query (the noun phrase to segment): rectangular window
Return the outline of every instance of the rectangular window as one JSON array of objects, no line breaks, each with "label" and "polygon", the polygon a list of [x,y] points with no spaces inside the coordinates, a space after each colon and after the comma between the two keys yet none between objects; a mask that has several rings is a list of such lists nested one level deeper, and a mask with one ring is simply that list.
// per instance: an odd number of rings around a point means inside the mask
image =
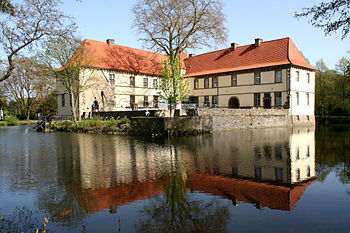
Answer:
[{"label": "rectangular window", "polygon": [[307,168],[307,177],[310,177],[311,175],[311,170],[309,165]]},{"label": "rectangular window", "polygon": [[158,86],[158,80],[157,79],[153,79],[153,88],[156,88],[157,90]]},{"label": "rectangular window", "polygon": [[299,147],[297,147],[296,154],[296,160],[299,160],[300,158],[300,151]]},{"label": "rectangular window", "polygon": [[297,170],[296,168],[296,179],[299,180],[301,179],[300,171],[299,167]]},{"label": "rectangular window", "polygon": [[209,101],[209,96],[204,96],[204,104],[205,106],[209,106],[210,102]]},{"label": "rectangular window", "polygon": [[275,168],[275,180],[278,181],[283,181],[283,168]]},{"label": "rectangular window", "polygon": [[260,179],[262,178],[262,167],[255,167],[255,178]]},{"label": "rectangular window", "polygon": [[209,78],[205,78],[204,81],[204,88],[209,88]]},{"label": "rectangular window", "polygon": [[61,94],[61,106],[64,107],[65,107],[65,94]]},{"label": "rectangular window", "polygon": [[307,73],[307,82],[310,83],[310,73]]},{"label": "rectangular window", "polygon": [[275,155],[275,159],[278,160],[282,160],[282,146],[278,145],[275,145],[274,149]]},{"label": "rectangular window", "polygon": [[214,88],[218,87],[218,78],[217,77],[213,77],[212,80],[212,87]]},{"label": "rectangular window", "polygon": [[158,108],[159,98],[159,96],[153,96],[153,100],[154,108]]},{"label": "rectangular window", "polygon": [[143,105],[144,107],[148,107],[149,105],[148,100],[148,96],[144,96],[144,101]]},{"label": "rectangular window", "polygon": [[237,75],[232,75],[231,78],[231,86],[237,86]]},{"label": "rectangular window", "polygon": [[261,73],[260,72],[256,72],[254,75],[254,84],[261,84]]},{"label": "rectangular window", "polygon": [[212,103],[213,107],[216,107],[218,104],[218,96],[212,96]]},{"label": "rectangular window", "polygon": [[196,79],[194,79],[194,89],[198,89],[199,87],[199,81],[196,77]]},{"label": "rectangular window", "polygon": [[148,88],[148,78],[143,78],[143,86],[144,88]]},{"label": "rectangular window", "polygon": [[115,84],[115,74],[109,74],[109,81],[112,86],[116,85]]},{"label": "rectangular window", "polygon": [[300,78],[300,72],[298,71],[296,71],[296,81],[299,82]]},{"label": "rectangular window", "polygon": [[296,96],[296,102],[298,106],[299,104],[299,93],[297,91]]},{"label": "rectangular window", "polygon": [[309,100],[310,102],[309,98],[310,99],[309,97],[309,93],[306,94],[307,105],[309,106],[309,102],[310,104]]},{"label": "rectangular window", "polygon": [[130,95],[130,106],[133,107],[135,103],[135,96],[134,95]]},{"label": "rectangular window", "polygon": [[135,87],[135,77],[134,76],[130,76],[130,85],[131,87]]},{"label": "rectangular window", "polygon": [[280,92],[275,92],[275,105],[276,107],[280,107],[282,104],[282,93]]},{"label": "rectangular window", "polygon": [[260,106],[260,101],[261,103],[260,98],[260,93],[254,93],[254,106],[256,107]]},{"label": "rectangular window", "polygon": [[279,71],[275,71],[275,83],[281,83],[282,81],[282,72],[280,69]]}]

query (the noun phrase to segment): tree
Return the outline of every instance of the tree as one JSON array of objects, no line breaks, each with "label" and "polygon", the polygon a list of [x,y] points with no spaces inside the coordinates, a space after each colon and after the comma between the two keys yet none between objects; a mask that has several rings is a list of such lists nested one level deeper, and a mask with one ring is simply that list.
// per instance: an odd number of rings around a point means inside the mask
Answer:
[{"label": "tree", "polygon": [[58,0],[24,0],[19,4],[13,4],[15,10],[14,14],[10,14],[0,18],[0,57],[5,57],[6,63],[6,68],[0,76],[0,82],[3,81],[11,76],[15,68],[15,63],[14,61],[20,52],[29,51],[44,42],[53,37],[65,37],[75,31],[76,27],[71,18],[63,14],[58,8],[60,1]]},{"label": "tree", "polygon": [[32,110],[33,104],[37,97],[42,96],[51,89],[52,85],[49,78],[46,74],[45,69],[47,69],[32,59],[26,58],[22,58],[14,60],[15,68],[13,72],[11,80],[7,80],[1,85],[6,95],[9,100],[14,100],[20,112],[21,118],[29,119]]},{"label": "tree", "polygon": [[350,0],[332,0],[328,2],[322,2],[309,8],[303,8],[303,11],[299,13],[295,12],[295,16],[299,18],[302,17],[312,17],[309,21],[313,26],[319,28],[323,28],[326,35],[330,34],[337,31],[341,31],[343,40],[348,34],[350,30]]},{"label": "tree", "polygon": [[324,115],[329,115],[332,110],[334,107],[337,100],[336,99],[336,92],[334,82],[336,75],[337,75],[335,71],[331,70],[328,69],[328,68],[322,59],[316,62],[316,66],[318,69],[316,73],[316,88],[315,86],[316,92],[316,114],[319,115],[326,116]]},{"label": "tree", "polygon": [[77,121],[79,116],[79,99],[80,93],[81,93],[92,85],[94,70],[89,68],[93,62],[91,58],[92,51],[88,50],[82,41],[74,37],[69,38],[57,38],[48,42],[44,52],[41,56],[45,63],[51,67],[52,73],[56,80],[58,92],[63,94],[68,93],[73,121]]},{"label": "tree", "polygon": [[141,39],[148,48],[164,53],[169,56],[170,65],[187,49],[195,49],[201,46],[210,46],[214,44],[225,42],[227,35],[227,31],[224,25],[225,18],[223,12],[223,3],[219,0],[138,0],[132,9],[134,17],[134,22],[133,26],[139,34],[143,36]]},{"label": "tree", "polygon": [[170,60],[163,63],[163,72],[162,77],[160,81],[160,88],[162,92],[159,93],[161,98],[167,102],[170,106],[170,116],[172,116],[172,107],[173,103],[177,103],[181,101],[188,96],[189,90],[189,85],[187,80],[185,80],[183,73],[183,68],[181,70],[180,59],[178,58],[170,62]]},{"label": "tree", "polygon": [[0,12],[12,14],[12,16],[15,12],[14,7],[9,0],[0,0]]},{"label": "tree", "polygon": [[336,65],[336,70],[339,75],[337,76],[336,83],[336,88],[340,94],[341,101],[343,105],[345,104],[349,104],[349,98],[348,94],[350,90],[350,74],[348,68],[350,65],[350,60],[345,57],[342,57],[338,62]]}]

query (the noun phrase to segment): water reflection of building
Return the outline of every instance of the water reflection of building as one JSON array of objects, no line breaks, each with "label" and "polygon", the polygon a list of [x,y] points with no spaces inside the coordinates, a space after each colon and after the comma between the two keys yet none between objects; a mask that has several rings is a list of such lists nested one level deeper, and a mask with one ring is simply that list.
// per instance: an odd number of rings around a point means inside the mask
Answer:
[{"label": "water reflection of building", "polygon": [[315,175],[315,157],[314,128],[284,128],[280,129],[271,129],[251,130],[224,132],[211,135],[181,139],[181,141],[160,144],[137,140],[133,138],[105,135],[97,135],[76,134],[70,145],[77,144],[78,157],[72,159],[73,166],[65,166],[61,172],[73,175],[67,183],[71,191],[82,207],[88,212],[92,212],[108,208],[113,212],[116,207],[138,200],[148,199],[164,192],[164,176],[168,176],[174,170],[183,172],[191,190],[208,193],[232,200],[233,204],[241,202],[254,203],[258,208],[266,206],[270,208],[285,210],[292,210]]},{"label": "water reflection of building", "polygon": [[252,130],[246,130],[231,132],[224,132],[210,136],[204,136],[199,140],[193,140],[188,144],[185,158],[189,158],[186,163],[193,163],[192,166],[198,173],[206,173],[229,176],[229,177],[250,179],[258,181],[264,181],[281,184],[293,184],[310,179],[315,177],[315,150],[314,127],[304,127],[302,128],[283,128]]}]

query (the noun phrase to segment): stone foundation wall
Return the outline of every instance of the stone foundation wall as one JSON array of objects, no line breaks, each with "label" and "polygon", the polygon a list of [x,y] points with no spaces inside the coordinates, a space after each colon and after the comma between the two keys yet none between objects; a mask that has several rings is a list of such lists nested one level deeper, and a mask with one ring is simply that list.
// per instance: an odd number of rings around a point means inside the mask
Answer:
[{"label": "stone foundation wall", "polygon": [[293,125],[311,125],[315,124],[315,120],[314,116],[291,116],[288,109],[221,109],[198,109],[197,112],[199,117],[206,118],[211,118],[212,123],[211,127],[213,131],[223,130],[238,129],[260,128],[277,127],[281,127]]}]

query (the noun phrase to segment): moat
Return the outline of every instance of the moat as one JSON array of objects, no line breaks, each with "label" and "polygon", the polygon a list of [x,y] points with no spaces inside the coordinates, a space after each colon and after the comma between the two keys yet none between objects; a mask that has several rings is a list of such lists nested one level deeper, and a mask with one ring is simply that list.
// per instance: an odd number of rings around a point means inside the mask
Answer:
[{"label": "moat", "polygon": [[348,232],[350,228],[350,126],[339,126],[330,127],[319,126],[226,131],[207,135],[176,138],[161,138],[73,133],[36,133],[29,127],[0,127],[0,215],[5,219],[0,222],[0,232],[31,231],[41,226],[45,217],[49,218],[47,229],[51,232]]}]

